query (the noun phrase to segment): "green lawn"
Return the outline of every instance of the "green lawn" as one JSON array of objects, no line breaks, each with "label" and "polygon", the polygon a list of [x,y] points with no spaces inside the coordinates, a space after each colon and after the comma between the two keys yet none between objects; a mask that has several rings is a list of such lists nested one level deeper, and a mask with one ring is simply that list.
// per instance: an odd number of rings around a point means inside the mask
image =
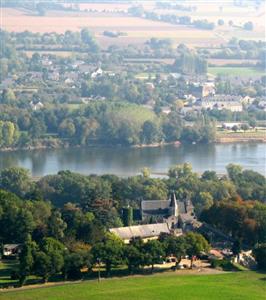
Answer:
[{"label": "green lawn", "polygon": [[208,73],[209,73],[216,76],[220,75],[225,76],[234,76],[245,77],[260,76],[265,75],[265,72],[261,69],[249,67],[209,67],[208,69]]},{"label": "green lawn", "polygon": [[140,73],[135,76],[136,78],[142,80],[146,80],[150,78],[152,80],[156,78],[156,74],[154,73],[148,73],[142,72],[144,73]]},{"label": "green lawn", "polygon": [[231,300],[256,300],[258,299],[265,300],[266,294],[266,274],[260,274],[253,272],[244,272],[231,273],[215,275],[188,275],[180,276],[173,273],[166,273],[162,275],[117,279],[103,280],[99,283],[96,281],[52,287],[20,291],[13,291],[0,294],[0,299],[9,300],[88,300],[165,300],[176,300],[174,299],[188,300],[192,299],[199,300]]}]

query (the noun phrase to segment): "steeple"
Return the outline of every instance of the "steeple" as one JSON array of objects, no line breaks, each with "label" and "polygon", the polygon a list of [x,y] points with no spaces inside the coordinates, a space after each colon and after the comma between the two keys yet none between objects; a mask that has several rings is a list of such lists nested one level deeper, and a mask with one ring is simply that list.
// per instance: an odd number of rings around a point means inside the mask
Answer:
[{"label": "steeple", "polygon": [[178,211],[178,207],[176,197],[174,192],[173,191],[170,197],[169,214],[170,212],[171,216],[178,217],[179,212]]}]

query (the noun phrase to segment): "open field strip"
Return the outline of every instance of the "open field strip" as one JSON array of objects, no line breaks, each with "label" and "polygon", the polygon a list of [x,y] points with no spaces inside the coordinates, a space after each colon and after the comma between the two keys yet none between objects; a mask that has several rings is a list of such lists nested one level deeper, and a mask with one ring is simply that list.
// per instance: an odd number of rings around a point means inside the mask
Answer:
[{"label": "open field strip", "polygon": [[0,299],[9,300],[63,300],[83,300],[87,299],[94,300],[151,300],[177,299],[214,300],[232,299],[237,300],[265,300],[266,288],[266,275],[253,272],[244,272],[200,276],[198,275],[187,275],[179,276],[174,273],[169,272],[161,275],[123,278],[118,278],[107,280],[103,280],[99,283],[96,281],[42,288],[36,288],[29,290],[14,290],[10,292],[4,292],[0,295]]},{"label": "open field strip", "polygon": [[225,76],[238,76],[242,77],[257,76],[261,76],[265,75],[265,74],[264,70],[256,68],[250,67],[209,67],[208,69],[208,73],[209,73],[216,76],[220,75]]}]

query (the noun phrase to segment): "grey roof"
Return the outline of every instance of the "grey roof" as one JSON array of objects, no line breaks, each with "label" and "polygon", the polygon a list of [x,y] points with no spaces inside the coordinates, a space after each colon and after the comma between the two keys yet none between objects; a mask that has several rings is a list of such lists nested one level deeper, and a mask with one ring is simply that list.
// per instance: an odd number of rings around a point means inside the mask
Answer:
[{"label": "grey roof", "polygon": [[21,244],[4,244],[4,246],[3,246],[5,250],[9,249],[7,250],[12,250],[17,248],[21,246]]},{"label": "grey roof", "polygon": [[142,210],[153,210],[164,209],[169,208],[171,200],[146,200],[141,202],[141,206]]},{"label": "grey roof", "polygon": [[182,214],[186,213],[186,211],[185,202],[179,201],[178,200],[178,205],[179,213]]},{"label": "grey roof", "polygon": [[208,96],[202,98],[202,99],[203,102],[216,101],[214,102],[218,101],[235,102],[239,102],[242,98],[242,96],[231,95],[217,94],[216,95]]},{"label": "grey roof", "polygon": [[157,224],[153,224],[139,225],[126,227],[112,228],[110,230],[111,233],[113,233],[118,236],[122,239],[125,240],[129,240],[135,237],[139,237],[144,238],[159,236],[161,232],[162,233],[170,233],[170,230],[167,223],[159,223]]}]

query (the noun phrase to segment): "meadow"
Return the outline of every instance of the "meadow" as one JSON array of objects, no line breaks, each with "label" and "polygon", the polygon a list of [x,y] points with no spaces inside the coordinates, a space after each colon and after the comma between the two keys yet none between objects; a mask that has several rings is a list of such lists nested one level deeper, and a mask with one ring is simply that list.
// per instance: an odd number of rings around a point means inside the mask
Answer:
[{"label": "meadow", "polygon": [[231,300],[265,300],[266,290],[266,275],[248,271],[220,274],[214,275],[177,275],[171,272],[158,275],[124,278],[118,278],[103,280],[99,283],[96,281],[90,281],[72,284],[58,286],[20,290],[15,290],[8,292],[1,292],[0,299],[7,300],[57,300],[61,299],[68,300],[83,300],[87,299],[94,300],[152,300],[176,299],[197,300],[224,300],[222,299]]}]

